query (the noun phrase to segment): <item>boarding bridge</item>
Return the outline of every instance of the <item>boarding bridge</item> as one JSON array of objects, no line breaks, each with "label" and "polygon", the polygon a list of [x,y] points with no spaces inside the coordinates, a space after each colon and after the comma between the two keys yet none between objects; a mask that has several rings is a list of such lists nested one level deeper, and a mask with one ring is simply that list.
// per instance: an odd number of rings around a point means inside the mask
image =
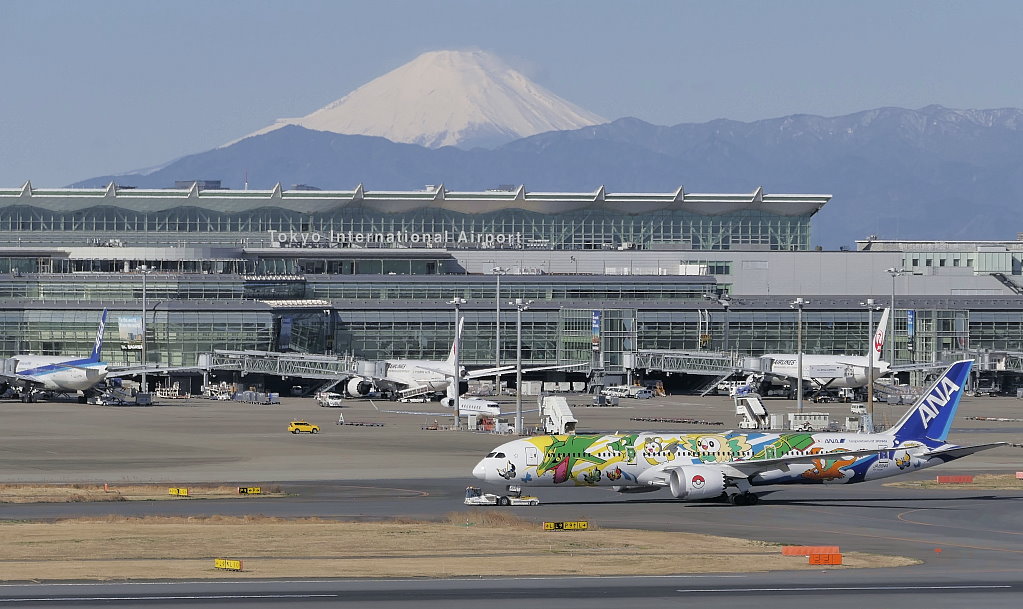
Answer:
[{"label": "boarding bridge", "polygon": [[315,379],[334,380],[358,373],[369,362],[362,362],[349,355],[340,357],[260,351],[238,351],[217,350],[199,355],[198,368],[205,370],[239,370],[243,376],[249,374],[263,374],[286,378],[291,377]]},{"label": "boarding bridge", "polygon": [[701,395],[705,395],[715,389],[719,383],[739,371],[736,358],[733,354],[725,352],[697,351],[641,350],[634,354],[634,368],[670,373],[712,376],[713,378],[704,388]]},{"label": "boarding bridge", "polygon": [[641,350],[634,355],[634,368],[665,372],[701,375],[720,375],[725,373],[732,374],[737,370],[735,357],[730,353],[723,352],[695,351]]}]

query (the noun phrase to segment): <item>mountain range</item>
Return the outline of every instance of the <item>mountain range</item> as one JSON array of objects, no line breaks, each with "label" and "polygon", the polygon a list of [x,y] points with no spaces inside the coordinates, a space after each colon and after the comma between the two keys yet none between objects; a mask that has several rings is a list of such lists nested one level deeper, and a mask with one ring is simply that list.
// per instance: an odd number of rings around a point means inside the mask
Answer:
[{"label": "mountain range", "polygon": [[178,180],[220,179],[225,187],[257,189],[304,184],[326,189],[409,190],[440,183],[450,190],[482,190],[505,184],[524,184],[529,191],[589,192],[604,186],[608,192],[671,192],[684,185],[686,192],[753,192],[759,185],[772,194],[793,193],[831,194],[835,197],[814,218],[811,242],[833,250],[868,237],[929,240],[1012,240],[1023,226],[1005,221],[1016,217],[1023,188],[1023,110],[956,110],[934,105],[919,109],[881,108],[838,117],[796,115],[749,122],[724,120],[659,127],[631,117],[609,122],[554,95],[484,52],[430,52],[300,119],[282,119],[226,146],[178,159],[154,171],[97,177],[76,183],[73,187],[103,187],[109,183],[154,188],[170,187]]},{"label": "mountain range", "polygon": [[424,53],[408,63],[379,77],[304,117],[282,119],[251,134],[256,136],[291,124],[314,130],[356,135],[372,135],[384,137],[394,142],[416,144],[431,148],[451,145],[463,148],[492,147],[523,137],[549,131],[566,130],[608,122],[604,118],[574,105],[535,83],[494,55],[479,50],[467,51],[442,50]]}]

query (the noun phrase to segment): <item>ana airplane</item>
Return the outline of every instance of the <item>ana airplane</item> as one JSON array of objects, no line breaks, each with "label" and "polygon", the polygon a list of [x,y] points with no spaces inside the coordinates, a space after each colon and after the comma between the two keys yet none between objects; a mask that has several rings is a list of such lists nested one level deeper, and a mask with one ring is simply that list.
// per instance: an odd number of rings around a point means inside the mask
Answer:
[{"label": "ana airplane", "polygon": [[[802,355],[802,377],[804,381],[811,381],[820,390],[844,388],[862,388],[868,384],[869,354],[860,356],[813,354]],[[787,381],[793,381],[799,376],[798,367],[798,354],[775,354],[761,355],[761,362],[770,362],[769,369],[757,371],[763,374],[765,381],[777,384]],[[872,360],[874,369],[873,378],[877,379],[890,371],[890,363],[883,360],[882,353],[890,309],[885,308],[869,348],[873,350]]]},{"label": "ana airplane", "polygon": [[108,365],[100,360],[107,310],[103,309],[92,352],[88,357],[18,355],[3,361],[3,369],[0,373],[0,381],[9,386],[18,387],[22,402],[35,402],[35,392],[46,391],[61,393],[83,392],[79,399],[83,403],[87,396],[83,393],[91,390],[106,378],[109,372]]},{"label": "ana airplane", "polygon": [[963,360],[950,365],[893,427],[881,433],[684,433],[664,432],[600,435],[553,435],[514,440],[498,446],[476,465],[472,474],[483,481],[519,486],[609,486],[620,492],[642,492],[668,488],[673,496],[684,501],[726,498],[734,505],[757,504],[758,496],[750,489],[766,485],[827,483],[848,484],[883,478],[938,465],[1005,444],[1003,442],[961,447],[947,442],[947,436],[968,379],[973,360]]}]

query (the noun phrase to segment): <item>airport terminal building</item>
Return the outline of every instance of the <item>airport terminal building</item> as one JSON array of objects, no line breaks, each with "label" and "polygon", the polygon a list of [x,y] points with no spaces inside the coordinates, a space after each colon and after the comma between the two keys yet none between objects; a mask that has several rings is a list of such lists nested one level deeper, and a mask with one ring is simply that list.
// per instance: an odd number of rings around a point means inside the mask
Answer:
[{"label": "airport terminal building", "polygon": [[523,358],[530,365],[590,361],[594,367],[620,372],[635,352],[656,350],[729,352],[740,355],[795,351],[793,299],[803,297],[806,352],[862,354],[869,336],[867,298],[886,306],[895,294],[895,362],[929,361],[972,350],[1012,355],[1023,350],[1023,242],[905,242],[866,240],[853,251],[811,251],[810,222],[831,195],[750,193],[740,194],[648,193],[533,193],[522,186],[482,192],[454,192],[437,185],[420,191],[324,191],[301,188],[233,192],[208,182],[189,182],[170,189],[34,189],[30,183],[0,191],[0,356],[89,352],[100,310],[110,309],[104,358],[116,364],[140,362],[139,320],[145,291],[147,360],[172,365],[193,365],[199,353],[220,349],[354,355],[360,359],[445,358],[453,335],[455,298],[461,298],[466,330],[461,359],[471,366],[493,362],[499,306],[502,361],[515,359],[516,311],[509,300],[531,301],[522,314]]}]

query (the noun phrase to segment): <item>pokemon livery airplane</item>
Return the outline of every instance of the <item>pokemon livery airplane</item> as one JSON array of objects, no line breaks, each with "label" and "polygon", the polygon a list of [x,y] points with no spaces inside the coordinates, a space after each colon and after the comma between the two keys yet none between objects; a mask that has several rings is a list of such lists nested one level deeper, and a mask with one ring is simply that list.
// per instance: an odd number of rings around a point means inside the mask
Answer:
[{"label": "pokemon livery airplane", "polygon": [[667,487],[673,496],[684,501],[726,498],[734,505],[753,505],[759,498],[750,489],[768,485],[822,483],[856,483],[893,476],[938,465],[1005,444],[997,443],[963,447],[947,443],[947,437],[973,362],[966,359],[950,365],[893,427],[881,433],[699,433],[649,432],[630,434],[541,436],[515,440],[498,446],[476,465],[472,474],[483,481],[512,486],[546,486],[563,485],[611,487],[620,492],[645,492]]}]

